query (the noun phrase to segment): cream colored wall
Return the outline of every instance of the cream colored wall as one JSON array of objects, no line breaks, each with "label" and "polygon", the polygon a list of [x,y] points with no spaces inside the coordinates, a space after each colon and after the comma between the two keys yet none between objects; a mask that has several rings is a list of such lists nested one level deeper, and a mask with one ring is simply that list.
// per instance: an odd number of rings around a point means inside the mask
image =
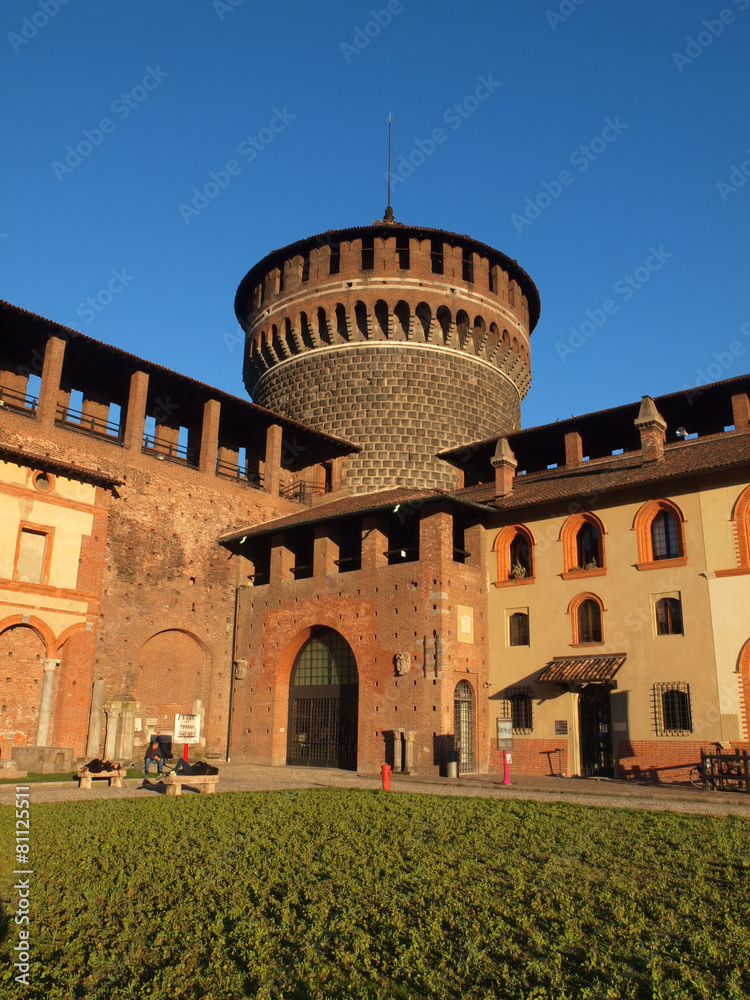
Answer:
[{"label": "cream colored wall", "polygon": [[[708,582],[706,553],[725,568],[735,565],[734,540],[728,518],[742,487],[705,486],[700,494],[693,486],[660,495],[675,502],[683,511],[687,565],[638,571],[638,547],[633,521],[643,502],[660,494],[634,491],[554,512],[547,507],[518,518],[534,535],[535,582],[496,587],[496,554],[488,553],[490,622],[491,714],[498,716],[503,708],[499,697],[507,686],[530,686],[535,691],[533,739],[554,739],[554,720],[568,719],[570,753],[575,753],[576,697],[558,686],[534,684],[534,680],[553,657],[625,653],[628,657],[616,676],[617,686],[611,698],[614,739],[654,740],[653,685],[657,682],[689,682],[694,732],[689,737],[669,736],[661,739],[722,740],[721,714],[736,713],[737,683],[732,674],[740,647],[750,633],[750,626],[742,611],[750,594],[750,579],[741,576]],[[569,513],[590,509],[603,521],[607,573],[563,581],[563,545],[559,534]],[[576,646],[572,645],[572,621],[566,610],[574,597],[586,591],[595,594],[604,601],[604,644]],[[685,635],[656,636],[654,601],[661,596],[680,596]],[[510,612],[527,609],[530,617],[530,646],[509,647],[507,621]],[[485,537],[491,551],[497,533],[511,518],[497,519]],[[720,713],[717,663],[724,707]],[[721,635],[714,650],[715,631]]]},{"label": "cream colored wall", "polygon": [[82,538],[92,533],[94,513],[66,505],[72,503],[94,507],[95,487],[56,475],[54,491],[47,495],[35,489],[32,482],[33,470],[8,462],[0,462],[0,579],[7,581],[0,591],[0,620],[19,614],[32,614],[45,622],[56,636],[72,625],[86,620],[87,602],[46,593],[44,587],[36,587],[33,592],[12,583],[14,560],[21,521],[54,529],[47,587],[59,590],[76,590]]}]

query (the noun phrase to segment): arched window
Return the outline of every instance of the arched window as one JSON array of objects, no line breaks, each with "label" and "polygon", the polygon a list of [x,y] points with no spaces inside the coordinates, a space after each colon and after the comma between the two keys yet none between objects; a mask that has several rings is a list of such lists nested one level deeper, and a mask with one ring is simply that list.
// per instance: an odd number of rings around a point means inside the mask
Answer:
[{"label": "arched window", "polygon": [[424,338],[426,342],[429,338],[430,329],[432,320],[430,306],[425,302],[420,302],[417,306],[415,312],[417,318],[422,327]]},{"label": "arched window", "polygon": [[511,584],[531,583],[534,579],[534,561],[533,552],[534,540],[529,530],[524,525],[508,525],[500,531],[496,537],[493,547],[497,554],[497,577],[496,586]]},{"label": "arched window", "polygon": [[338,303],[335,310],[337,333],[344,341],[348,341],[349,335],[346,311],[342,303]]},{"label": "arched window", "polygon": [[603,612],[604,608],[600,598],[593,594],[585,593],[574,598],[569,607],[573,628],[573,645],[590,644],[598,644],[603,642]]},{"label": "arched window", "polygon": [[355,304],[355,317],[357,328],[363,339],[368,339],[369,336],[367,320],[367,309],[363,301],[357,301]]},{"label": "arched window", "polygon": [[581,512],[571,515],[565,522],[561,530],[561,540],[563,544],[564,571],[563,578],[575,578],[582,575],[602,575],[606,572],[604,554],[604,525],[597,516],[589,512]]},{"label": "arched window", "polygon": [[529,646],[529,615],[525,612],[516,612],[509,616],[509,646]]},{"label": "arched window", "polygon": [[[738,499],[733,510],[732,519],[736,534],[736,548],[738,559],[738,568],[750,568],[750,487],[746,487]],[[717,575],[725,575],[725,571],[718,571]]]},{"label": "arched window", "polygon": [[683,629],[681,607],[680,601],[675,598],[662,598],[655,603],[656,627],[657,635],[683,635]]},{"label": "arched window", "polygon": [[677,505],[665,499],[647,501],[639,510],[634,521],[634,527],[637,533],[638,551],[639,557],[638,570],[661,568],[666,564],[673,565],[684,565],[687,561],[684,542],[684,519],[681,511]]},{"label": "arched window", "polygon": [[381,339],[388,339],[388,307],[384,300],[379,300],[375,303],[374,310],[375,315],[381,336]]},{"label": "arched window", "polygon": [[452,322],[452,316],[450,311],[446,306],[442,305],[437,308],[436,317],[442,331],[443,338],[443,342],[447,343]]},{"label": "arched window", "polygon": [[394,324],[395,328],[394,332],[399,339],[409,339],[410,323],[411,319],[409,305],[401,299],[396,305],[394,309],[394,315],[396,323]]}]

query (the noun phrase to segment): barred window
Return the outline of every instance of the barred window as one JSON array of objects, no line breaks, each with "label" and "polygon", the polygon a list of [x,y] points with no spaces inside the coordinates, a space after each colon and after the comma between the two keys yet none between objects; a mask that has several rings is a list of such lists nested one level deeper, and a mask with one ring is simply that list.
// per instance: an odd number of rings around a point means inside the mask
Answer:
[{"label": "barred window", "polygon": [[657,601],[655,605],[657,631],[657,635],[683,635],[683,630],[680,600],[673,598],[664,598]]},{"label": "barred window", "polygon": [[654,704],[657,735],[687,735],[693,732],[689,683],[684,682],[660,683],[654,685]]},{"label": "barred window", "polygon": [[509,632],[510,646],[529,646],[529,613],[517,612],[511,615],[509,619]]},{"label": "barred window", "polygon": [[533,704],[531,690],[526,687],[509,687],[505,693],[505,705],[504,709],[506,716],[511,718],[513,733],[526,734],[533,732]]}]

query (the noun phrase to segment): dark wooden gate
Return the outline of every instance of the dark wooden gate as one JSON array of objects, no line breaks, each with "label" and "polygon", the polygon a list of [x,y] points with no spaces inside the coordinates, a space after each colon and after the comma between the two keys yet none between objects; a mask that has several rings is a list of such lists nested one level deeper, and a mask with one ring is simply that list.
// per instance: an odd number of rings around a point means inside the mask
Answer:
[{"label": "dark wooden gate", "polygon": [[614,777],[614,768],[611,730],[610,689],[604,684],[590,684],[583,688],[579,695],[579,733],[581,768],[581,776],[591,776]]}]

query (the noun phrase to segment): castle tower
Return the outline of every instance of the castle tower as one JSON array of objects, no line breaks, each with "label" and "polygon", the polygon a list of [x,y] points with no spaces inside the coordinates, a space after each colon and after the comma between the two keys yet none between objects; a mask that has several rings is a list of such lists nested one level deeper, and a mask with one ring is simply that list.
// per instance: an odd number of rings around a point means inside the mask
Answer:
[{"label": "castle tower", "polygon": [[539,317],[539,294],[533,282],[514,260],[471,238],[437,230],[407,226],[385,220],[368,226],[325,232],[270,253],[250,270],[238,288],[234,309],[246,334],[244,379],[254,402],[325,432],[345,437],[361,445],[362,451],[346,460],[346,483],[353,491],[366,492],[396,485],[453,489],[456,471],[435,454],[461,443],[509,433],[520,429],[520,403],[530,384],[529,337]]}]

